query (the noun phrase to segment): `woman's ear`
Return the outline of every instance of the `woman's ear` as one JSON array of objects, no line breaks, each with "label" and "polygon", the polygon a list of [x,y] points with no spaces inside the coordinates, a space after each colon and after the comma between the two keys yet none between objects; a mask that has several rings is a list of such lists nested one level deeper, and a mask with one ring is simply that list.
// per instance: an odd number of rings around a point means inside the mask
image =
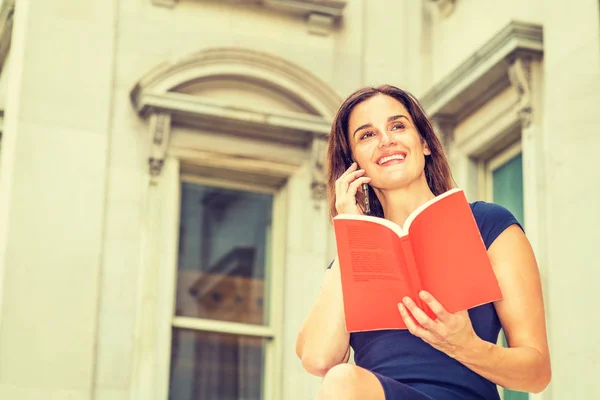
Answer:
[{"label": "woman's ear", "polygon": [[423,141],[423,152],[425,156],[427,156],[431,155],[431,151],[426,141]]}]

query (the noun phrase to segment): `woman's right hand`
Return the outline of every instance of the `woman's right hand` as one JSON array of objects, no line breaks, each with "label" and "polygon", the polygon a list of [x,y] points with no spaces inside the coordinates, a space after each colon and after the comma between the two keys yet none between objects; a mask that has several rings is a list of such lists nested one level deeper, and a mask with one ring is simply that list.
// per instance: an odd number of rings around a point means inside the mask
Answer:
[{"label": "woman's right hand", "polygon": [[335,203],[336,211],[340,214],[363,214],[362,210],[357,203],[356,194],[360,189],[362,184],[370,182],[371,178],[364,176],[365,170],[363,169],[358,169],[358,165],[355,161],[336,181],[335,185],[336,191],[336,198]]}]

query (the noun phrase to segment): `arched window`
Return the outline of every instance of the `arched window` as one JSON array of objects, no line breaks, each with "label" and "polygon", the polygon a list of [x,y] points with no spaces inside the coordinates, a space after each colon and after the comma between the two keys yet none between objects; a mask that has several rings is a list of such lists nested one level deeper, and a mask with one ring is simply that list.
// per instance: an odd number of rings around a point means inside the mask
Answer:
[{"label": "arched window", "polygon": [[293,349],[283,354],[283,343],[293,343],[296,330],[283,330],[283,326],[299,326],[297,319],[305,313],[301,302],[307,290],[312,290],[326,262],[329,229],[324,198],[323,160],[326,138],[340,99],[330,88],[311,74],[282,59],[263,53],[241,49],[221,48],[200,52],[178,61],[160,66],[141,79],[131,92],[131,100],[140,117],[147,121],[149,185],[144,222],[146,230],[137,335],[135,391],[141,399],[147,393],[162,398],[252,398],[279,399],[284,371],[294,364]]}]

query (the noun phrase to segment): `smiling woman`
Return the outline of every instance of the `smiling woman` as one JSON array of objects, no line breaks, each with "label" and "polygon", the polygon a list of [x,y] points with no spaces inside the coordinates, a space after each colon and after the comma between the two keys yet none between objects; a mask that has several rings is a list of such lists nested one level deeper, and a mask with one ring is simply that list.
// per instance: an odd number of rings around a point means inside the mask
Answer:
[{"label": "smiling woman", "polygon": [[[378,189],[385,189],[386,185],[400,185],[402,180],[409,181],[416,175],[425,180],[433,195],[438,195],[452,188],[453,184],[449,167],[440,142],[434,132],[432,126],[417,101],[409,94],[391,86],[383,86],[378,88],[365,88],[357,91],[348,98],[338,112],[331,131],[327,163],[329,168],[328,196],[330,200],[336,197],[336,180],[346,172],[354,173],[353,177],[365,176],[375,180],[371,185],[376,191],[371,191],[369,200],[372,207],[372,215],[384,217]],[[347,171],[349,166],[343,162],[349,158],[355,160],[364,170]],[[330,213],[333,218],[337,213],[336,201],[330,201]],[[396,157],[395,161],[388,160],[382,165],[378,165],[385,157]],[[392,180],[384,179],[385,174]],[[398,146],[397,140],[403,140]],[[377,150],[381,144],[383,150]],[[405,164],[400,167],[393,164]],[[397,160],[403,156],[405,160]],[[424,155],[431,156],[424,159]]]},{"label": "smiling woman", "polygon": [[[397,308],[408,329],[347,333],[345,326],[339,264],[335,259],[327,270],[321,290],[298,335],[297,353],[307,371],[324,378],[318,394],[319,399],[435,399],[452,400],[499,399],[497,385],[520,391],[539,392],[549,384],[551,374],[540,279],[534,254],[520,224],[507,209],[495,204],[479,201],[471,203],[471,208],[503,294],[502,300],[452,314],[429,293],[421,292],[419,296],[437,316],[434,321],[413,300],[406,297]],[[369,184],[369,199],[373,210],[371,214],[403,225],[408,215],[427,201],[454,187],[443,148],[417,100],[405,91],[387,85],[358,90],[342,104],[334,121],[329,140],[328,159],[328,189],[331,218],[339,213],[363,214],[360,202],[362,185]],[[509,348],[496,345],[500,329],[505,332]],[[347,364],[351,346],[355,351],[355,365]]]}]

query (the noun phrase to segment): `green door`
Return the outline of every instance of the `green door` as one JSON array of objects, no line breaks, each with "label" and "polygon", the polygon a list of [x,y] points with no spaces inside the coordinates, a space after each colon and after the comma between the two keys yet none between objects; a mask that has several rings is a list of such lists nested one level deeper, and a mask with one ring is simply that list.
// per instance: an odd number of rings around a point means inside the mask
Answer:
[{"label": "green door", "polygon": [[[524,225],[523,187],[523,173],[522,154],[519,153],[491,171],[492,176],[493,194],[493,201],[497,204],[502,205],[512,212],[519,222]],[[529,397],[527,393],[520,392],[504,389],[504,400],[527,400]],[[506,342],[503,335],[503,343],[506,347]]]}]

